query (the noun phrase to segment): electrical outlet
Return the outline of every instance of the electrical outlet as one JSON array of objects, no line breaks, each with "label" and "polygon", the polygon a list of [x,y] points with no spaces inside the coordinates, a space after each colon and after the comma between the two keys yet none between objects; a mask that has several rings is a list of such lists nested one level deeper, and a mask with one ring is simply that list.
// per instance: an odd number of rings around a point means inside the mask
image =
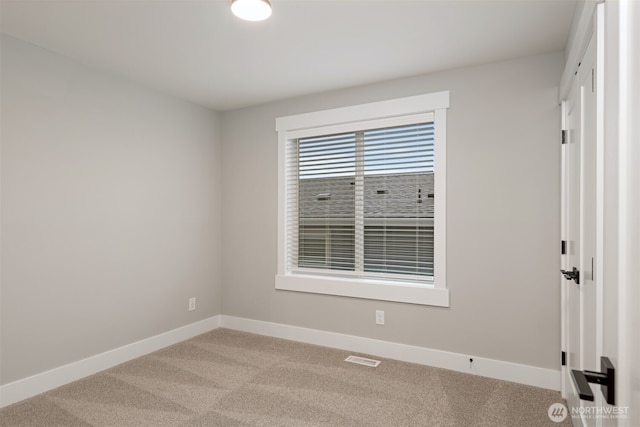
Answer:
[{"label": "electrical outlet", "polygon": [[188,310],[190,311],[194,311],[196,308],[196,298],[194,297],[192,298],[190,298],[189,301]]},{"label": "electrical outlet", "polygon": [[376,310],[376,324],[379,325],[384,325],[385,320],[384,319],[384,311],[380,310]]}]

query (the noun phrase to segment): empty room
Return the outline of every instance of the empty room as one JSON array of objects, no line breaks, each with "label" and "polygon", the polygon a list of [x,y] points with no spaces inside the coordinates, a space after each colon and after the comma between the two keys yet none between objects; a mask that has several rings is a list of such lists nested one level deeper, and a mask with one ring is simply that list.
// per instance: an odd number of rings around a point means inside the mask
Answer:
[{"label": "empty room", "polygon": [[620,426],[640,426],[640,261],[640,0],[0,0],[0,426]]}]

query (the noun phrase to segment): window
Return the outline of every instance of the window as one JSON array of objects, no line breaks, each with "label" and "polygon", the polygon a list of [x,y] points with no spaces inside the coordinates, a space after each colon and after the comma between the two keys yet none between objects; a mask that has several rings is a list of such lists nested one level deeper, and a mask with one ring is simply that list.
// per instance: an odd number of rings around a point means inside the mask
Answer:
[{"label": "window", "polygon": [[448,91],[432,94],[280,118],[275,122],[279,134],[280,204],[278,273],[275,288],[281,289],[423,304],[448,306],[448,292],[445,285],[445,161],[446,109],[448,105]]}]

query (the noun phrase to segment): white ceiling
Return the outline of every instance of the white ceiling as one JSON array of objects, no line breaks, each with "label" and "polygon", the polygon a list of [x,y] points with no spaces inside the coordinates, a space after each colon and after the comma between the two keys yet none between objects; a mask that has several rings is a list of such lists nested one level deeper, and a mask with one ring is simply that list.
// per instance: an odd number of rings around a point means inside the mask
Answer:
[{"label": "white ceiling", "polygon": [[307,94],[382,81],[458,67],[562,50],[566,43],[576,0],[272,0],[273,14],[269,20],[259,23],[242,21],[231,15],[228,0],[193,1],[189,0],[1,0],[2,32],[194,102],[221,111]]}]

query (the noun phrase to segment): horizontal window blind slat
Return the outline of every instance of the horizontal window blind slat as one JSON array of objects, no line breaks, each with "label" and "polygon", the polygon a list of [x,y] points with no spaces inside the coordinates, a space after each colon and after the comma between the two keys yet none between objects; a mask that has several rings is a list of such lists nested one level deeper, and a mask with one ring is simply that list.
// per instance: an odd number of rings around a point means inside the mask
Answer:
[{"label": "horizontal window blind slat", "polygon": [[[289,185],[286,191],[288,200],[287,209],[296,217],[290,221],[287,237],[289,248],[288,265],[295,268],[308,268],[320,270],[355,271],[360,256],[363,273],[418,276],[433,276],[433,227],[424,226],[425,219],[433,217],[433,199],[428,196],[434,193],[433,178],[434,156],[434,124],[430,122],[417,124],[301,138],[291,142],[286,158],[288,167],[285,172]],[[357,230],[361,230],[361,243],[356,242],[358,234]],[[358,199],[363,207],[356,212]]]}]

